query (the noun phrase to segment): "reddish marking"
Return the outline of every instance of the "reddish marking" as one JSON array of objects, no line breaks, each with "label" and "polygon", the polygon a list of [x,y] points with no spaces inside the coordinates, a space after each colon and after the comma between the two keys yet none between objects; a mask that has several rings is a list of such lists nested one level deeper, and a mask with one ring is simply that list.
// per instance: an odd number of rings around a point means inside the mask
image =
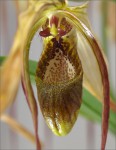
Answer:
[{"label": "reddish marking", "polygon": [[58,17],[54,16],[52,16],[52,18],[50,20],[50,26],[52,26],[52,24],[55,24],[56,27],[58,27],[58,21],[59,21]]},{"label": "reddish marking", "polygon": [[[66,30],[61,29],[63,28],[58,27],[59,18],[55,16],[52,16],[49,21],[50,25],[51,28],[53,24],[54,24],[57,29],[59,37],[60,36],[61,37],[65,35],[69,32],[70,32],[71,29],[69,30],[70,29]],[[42,32],[41,30],[39,34],[41,35],[39,36],[46,37],[53,35],[50,33],[50,28],[49,27],[45,28]],[[67,28],[67,27],[66,26],[66,28]]]},{"label": "reddish marking", "polygon": [[58,29],[58,33],[60,37],[61,37],[67,34],[67,32],[59,28]]},{"label": "reddish marking", "polygon": [[43,37],[47,37],[51,35],[50,30],[51,29],[47,28],[44,30],[39,32],[39,35]]}]

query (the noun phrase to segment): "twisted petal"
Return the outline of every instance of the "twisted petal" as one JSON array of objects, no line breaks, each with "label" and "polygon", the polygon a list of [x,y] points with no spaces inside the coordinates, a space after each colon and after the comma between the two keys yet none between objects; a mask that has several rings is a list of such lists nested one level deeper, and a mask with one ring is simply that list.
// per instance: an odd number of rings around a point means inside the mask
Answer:
[{"label": "twisted petal", "polygon": [[[84,72],[84,81],[83,83],[85,88],[92,94],[100,101],[103,103],[103,96],[104,98],[103,91],[103,85],[102,81],[101,72],[99,68],[99,65],[93,51],[92,52],[92,48],[88,42],[80,32],[78,30],[78,35],[77,33],[78,39],[78,49],[79,55],[82,61]],[[115,104],[111,99],[110,104],[110,106],[113,111],[116,111],[116,108]],[[106,59],[104,54],[101,49],[101,52],[103,55],[105,61]]]},{"label": "twisted petal", "polygon": [[85,88],[86,88],[90,91],[91,91],[92,94],[99,99],[101,99],[102,101],[103,97],[102,88],[103,88],[101,76],[101,74],[98,63],[94,54],[94,53],[91,48],[89,44],[85,38],[84,38],[82,34],[78,32],[78,48],[79,54],[83,64],[84,74],[84,84]]},{"label": "twisted petal", "polygon": [[[59,8],[61,8],[65,6],[63,1],[55,1],[49,0],[51,1],[41,0],[43,1],[39,0],[41,1],[31,1],[30,4],[29,8],[23,15],[22,13],[21,19],[20,17],[21,21],[20,32],[23,33],[24,33],[23,38],[22,49],[24,50],[23,59],[22,79],[22,83],[27,100],[32,114],[33,120],[35,127],[36,138],[37,148],[38,150],[40,149],[40,145],[38,137],[38,120],[37,115],[38,117],[38,111],[36,102],[33,91],[30,81],[29,72],[29,61],[28,63],[29,57],[28,59],[30,45],[33,37],[35,33],[42,25],[46,18],[46,16],[51,12],[48,10],[53,10],[53,11]],[[22,16],[23,16],[24,19],[22,21]],[[25,30],[24,28],[25,25]]]},{"label": "twisted petal", "polygon": [[[104,150],[105,148],[106,141],[107,137],[108,126],[109,112],[109,100],[110,102],[109,93],[109,81],[108,76],[107,67],[105,62],[100,48],[97,42],[92,33],[86,25],[82,22],[73,14],[67,11],[62,12],[63,14],[64,12],[66,16],[71,19],[76,27],[81,33],[86,40],[90,46],[92,51],[96,58],[99,68],[97,66],[95,62],[94,64],[96,69],[98,68],[100,73],[101,73],[101,80],[99,76],[100,75],[95,74],[95,76],[97,75],[99,81],[102,80],[102,84],[103,88],[99,87],[101,91],[100,92],[99,94],[102,93],[101,96],[102,94],[104,98],[102,120],[102,140],[101,149]],[[91,78],[94,79],[94,78],[88,70],[84,70],[85,77],[87,76],[88,78],[88,72],[90,77],[89,79]],[[83,63],[85,60],[81,59],[83,68],[84,69]],[[93,63],[92,61],[95,59],[92,59],[91,63]],[[90,71],[95,71],[95,69],[93,70]],[[82,47],[81,50],[82,52]],[[85,50],[83,53],[84,54]],[[91,81],[90,84],[91,86]],[[91,52],[90,54],[92,54]],[[91,59],[90,57],[89,59]],[[95,85],[94,86],[95,88]]]},{"label": "twisted petal", "polygon": [[[83,60],[85,61],[82,61],[83,67],[85,71],[84,76],[84,87],[100,101],[103,103],[103,93],[101,89],[103,89],[102,81],[101,76],[101,74],[98,63],[95,56],[93,50],[92,52],[92,48],[88,42],[85,37],[83,37],[82,33],[78,30],[77,34],[78,38],[78,49],[81,60]],[[90,25],[86,11],[87,11],[88,3],[86,3],[80,6],[66,8],[67,11],[74,14],[79,20],[85,24],[88,29],[92,32],[90,26]],[[116,107],[115,103],[114,103],[111,98],[110,102],[110,106],[113,111],[116,111]],[[106,58],[104,53],[100,47],[100,49],[103,55],[105,61],[108,67],[108,65],[107,58]],[[91,76],[90,74],[90,70],[92,70],[91,72]]]},{"label": "twisted petal", "polygon": [[[79,55],[82,61],[84,72],[84,82],[83,82],[85,87],[88,90],[96,97],[100,100],[102,101],[103,99],[103,93],[101,89],[103,88],[102,83],[101,74],[98,63],[91,46],[90,45],[87,40],[82,34],[80,30],[77,31],[78,41],[78,49]],[[90,30],[90,27],[86,11],[87,7],[87,4],[82,5],[84,6],[73,7],[66,10],[71,13],[72,12],[77,18],[85,24],[86,24],[86,28],[87,26]]]}]

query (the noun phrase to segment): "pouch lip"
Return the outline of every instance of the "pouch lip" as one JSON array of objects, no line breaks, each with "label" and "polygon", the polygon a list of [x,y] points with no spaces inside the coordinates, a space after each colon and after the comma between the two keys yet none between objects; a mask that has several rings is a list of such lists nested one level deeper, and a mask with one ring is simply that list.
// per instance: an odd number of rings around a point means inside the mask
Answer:
[{"label": "pouch lip", "polygon": [[43,85],[47,87],[59,87],[60,86],[61,87],[68,86],[72,84],[73,84],[79,80],[80,80],[80,77],[83,81],[83,71],[80,71],[80,74],[75,76],[74,78],[67,81],[54,83],[50,83],[44,82],[41,78],[36,76],[36,80],[35,78],[36,82],[37,86],[38,84]]}]

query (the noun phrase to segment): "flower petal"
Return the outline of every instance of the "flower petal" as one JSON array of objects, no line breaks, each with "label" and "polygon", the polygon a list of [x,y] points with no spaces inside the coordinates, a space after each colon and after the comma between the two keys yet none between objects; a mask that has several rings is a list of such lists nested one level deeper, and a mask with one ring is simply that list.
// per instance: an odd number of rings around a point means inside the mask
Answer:
[{"label": "flower petal", "polygon": [[[78,30],[78,35],[77,33],[78,39],[78,49],[80,56],[85,61],[81,62],[83,63],[83,67],[86,73],[85,72],[84,79],[84,87],[88,89],[91,93],[92,94],[99,100],[103,103],[103,93],[101,89],[103,88],[102,83],[101,76],[101,72],[100,72],[98,64],[95,56],[92,50],[90,45],[89,45],[87,41],[79,31]],[[81,21],[85,24],[87,28],[91,30],[90,28],[90,24],[88,19],[87,12],[88,2],[84,4],[79,6],[66,8],[67,11],[68,9],[68,12],[72,13]],[[112,100],[112,98],[110,98],[110,106],[113,111],[116,112],[116,105]],[[107,65],[108,66],[107,58],[106,57],[103,51],[101,49],[104,58]],[[91,73],[91,77],[90,74],[90,70],[94,70]],[[96,74],[95,76],[93,75]]]},{"label": "flower petal", "polygon": [[18,32],[17,32],[14,43],[13,48],[12,46],[11,51],[8,57],[2,65],[0,69],[0,117],[2,113],[6,110],[8,106],[12,104],[15,98],[17,92],[20,79],[21,71],[21,64],[22,62],[21,57],[21,53],[19,41],[17,40],[18,34]]},{"label": "flower petal", "polygon": [[92,94],[99,99],[103,100],[103,94],[102,90],[103,86],[102,83],[101,74],[98,63],[94,54],[94,53],[91,48],[88,42],[83,36],[82,34],[78,32],[77,37],[78,35],[78,49],[79,55],[82,61],[84,73],[84,85],[86,89],[87,87],[87,90],[91,91]]},{"label": "flower petal", "polygon": [[[32,115],[35,128],[36,140],[37,148],[38,150],[41,148],[38,136],[38,117],[37,119],[38,114],[38,110],[36,100],[34,96],[33,90],[31,85],[29,73],[29,54],[29,50],[32,39],[35,33],[42,25],[46,18],[45,17],[46,15],[47,17],[50,12],[50,9],[55,10],[58,8],[64,7],[63,2],[57,1],[53,2],[55,1],[49,0],[51,1],[41,0],[43,1],[39,0],[41,1],[31,1],[29,9],[24,13],[20,17],[21,22],[20,31],[22,33],[24,33],[22,43],[22,49],[24,50],[23,59],[22,77],[22,81],[24,90]],[[24,27],[25,25],[25,29],[24,31]],[[23,16],[23,21],[22,19]]]},{"label": "flower petal", "polygon": [[90,24],[88,20],[87,10],[88,6],[88,2],[84,3],[83,5],[71,7],[67,7],[66,10],[71,13],[72,13],[81,21],[85,24],[86,24],[86,25],[90,30]]},{"label": "flower petal", "polygon": [[[92,49],[88,42],[78,30],[78,35],[77,33],[78,39],[78,51],[80,58],[82,61],[83,68],[84,72],[84,78],[83,83],[85,88],[100,101],[103,103],[103,93],[102,91],[103,87],[101,75],[101,71],[100,71],[98,63],[93,51],[92,50]],[[113,111],[116,111],[116,107],[115,103],[111,100],[110,102],[110,106]],[[103,53],[102,51],[103,56],[106,56]],[[104,58],[105,60],[107,59],[105,58]]]},{"label": "flower petal", "polygon": [[[78,30],[77,34],[78,38],[78,50],[80,58],[81,58],[84,72],[84,84],[85,88],[86,88],[96,97],[101,100],[103,99],[103,94],[101,89],[103,88],[102,83],[101,77],[101,73],[99,69],[99,66],[93,51],[89,43],[88,42],[79,30]],[[72,12],[77,18],[85,24],[89,29],[90,27],[86,11],[87,7],[87,4],[82,5],[84,6],[79,6],[70,8],[67,10],[71,13]],[[91,70],[91,74],[90,72]]]},{"label": "flower petal", "polygon": [[[104,100],[103,105],[104,103],[103,107],[102,122],[102,138],[101,149],[104,150],[105,148],[107,136],[108,127],[109,113],[109,104],[110,100],[109,89],[109,83],[107,67],[102,53],[100,48],[96,40],[91,32],[87,26],[80,21],[75,15],[67,11],[60,11],[66,16],[73,22],[78,31],[82,32],[81,33],[88,42],[95,56],[99,66],[99,71],[100,69],[102,79],[103,89],[100,90],[103,92]],[[83,61],[85,60],[80,60]]]},{"label": "flower petal", "polygon": [[[83,33],[85,37],[86,38],[93,49],[94,55],[95,55],[98,62],[99,67],[101,74],[102,79],[103,89],[101,88],[102,93],[103,91],[104,100],[103,105],[104,103],[103,107],[102,122],[102,140],[101,149],[104,150],[105,148],[106,141],[107,137],[108,126],[109,114],[109,107],[110,103],[108,102],[110,102],[109,89],[109,81],[108,76],[107,67],[102,54],[99,46],[97,43],[97,42],[89,30],[86,29],[88,28],[84,28],[87,30],[84,31],[87,31]],[[95,74],[96,77],[99,74]],[[96,71],[94,70],[96,69],[92,70],[92,71]],[[98,77],[99,80],[98,81],[101,79]],[[90,62],[93,63],[93,61]],[[98,93],[101,94],[101,92]],[[89,31],[89,35],[88,33]],[[97,87],[97,84],[96,85]]]}]

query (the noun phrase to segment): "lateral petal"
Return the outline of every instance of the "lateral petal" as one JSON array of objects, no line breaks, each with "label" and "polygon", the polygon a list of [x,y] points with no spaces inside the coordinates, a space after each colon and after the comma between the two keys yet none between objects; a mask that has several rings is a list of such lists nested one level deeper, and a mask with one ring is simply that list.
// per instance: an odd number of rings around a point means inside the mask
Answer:
[{"label": "lateral petal", "polygon": [[[102,118],[102,135],[101,146],[101,150],[104,150],[105,148],[107,136],[108,128],[109,113],[110,107],[110,98],[109,81],[107,67],[106,63],[103,56],[101,49],[98,44],[98,43],[95,38],[90,29],[89,31],[89,28],[87,28],[86,24],[85,24],[81,21],[73,14],[67,11],[63,11],[62,10],[62,14],[64,12],[64,15],[68,17],[72,21],[74,25],[77,29],[77,33],[79,31],[87,41],[91,48],[91,49],[93,52],[95,56],[99,66],[99,69],[101,73],[101,77],[102,81],[103,89],[101,89],[103,93],[103,97],[104,99],[103,103]],[[85,61],[83,60],[82,60],[80,61]],[[86,72],[88,72],[87,70]],[[83,64],[82,65],[83,67]]]}]

